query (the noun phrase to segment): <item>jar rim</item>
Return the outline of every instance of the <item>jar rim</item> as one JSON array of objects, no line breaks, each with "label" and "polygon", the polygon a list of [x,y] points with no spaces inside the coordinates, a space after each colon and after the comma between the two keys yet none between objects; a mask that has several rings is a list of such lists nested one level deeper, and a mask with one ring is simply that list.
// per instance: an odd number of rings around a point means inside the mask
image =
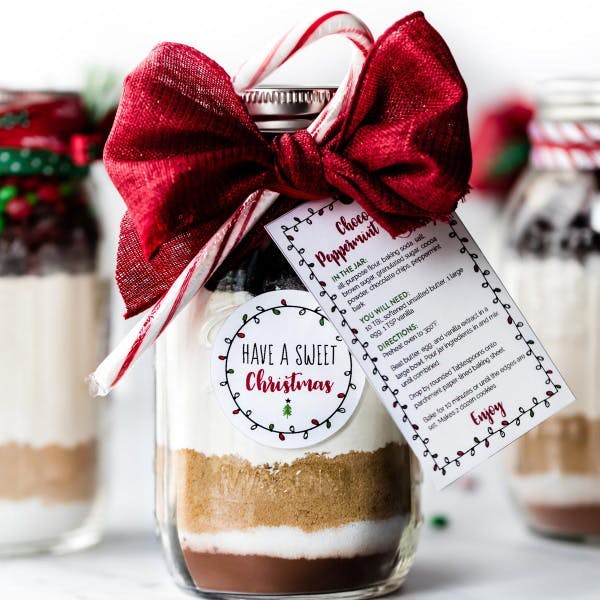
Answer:
[{"label": "jar rim", "polygon": [[75,99],[80,98],[80,94],[74,91],[44,90],[32,90],[16,89],[0,88],[0,110],[3,110],[10,106],[21,105],[29,105],[33,103],[37,103],[50,102],[63,99]]},{"label": "jar rim", "polygon": [[539,86],[537,97],[537,116],[538,120],[557,121],[593,121],[600,120],[600,79],[588,78],[562,78],[543,81]]},{"label": "jar rim", "polygon": [[336,87],[322,86],[261,86],[244,91],[242,98],[246,105],[250,114],[261,131],[273,133],[278,133],[294,131],[305,128],[312,122],[331,100],[337,89]]}]

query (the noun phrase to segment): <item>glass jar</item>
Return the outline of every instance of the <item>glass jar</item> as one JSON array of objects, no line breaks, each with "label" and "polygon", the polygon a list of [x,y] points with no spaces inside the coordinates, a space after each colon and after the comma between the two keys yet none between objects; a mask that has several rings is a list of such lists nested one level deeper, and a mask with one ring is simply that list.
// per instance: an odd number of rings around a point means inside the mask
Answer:
[{"label": "glass jar", "polygon": [[99,233],[85,180],[89,167],[74,165],[68,147],[74,135],[82,133],[87,117],[79,97],[73,94],[0,92],[0,404],[0,554],[17,554],[41,551],[64,551],[89,545],[99,539],[103,496],[101,474],[102,406],[88,395],[85,379],[100,355],[104,324],[103,303],[105,288],[96,271],[96,255]]},{"label": "glass jar", "polygon": [[535,122],[530,127],[532,150],[529,168],[515,188],[508,210],[503,271],[505,282],[576,397],[575,402],[512,444],[509,456],[511,489],[530,526],[540,533],[577,538],[600,535],[600,185],[599,138],[597,131],[600,126],[600,81],[553,81],[543,88]]},{"label": "glass jar", "polygon": [[[179,585],[192,591],[234,597],[344,594],[346,598],[367,598],[399,588],[413,561],[420,522],[419,466],[408,446],[369,384],[356,386],[356,408],[334,412],[344,423],[313,418],[303,436],[291,424],[301,407],[292,385],[282,391],[268,373],[284,364],[279,353],[274,367],[244,371],[244,364],[226,370],[240,372],[248,390],[264,386],[272,423],[260,426],[257,411],[232,410],[220,399],[224,383],[214,369],[223,364],[219,344],[230,341],[225,331],[231,318],[238,314],[246,332],[238,331],[246,341],[253,340],[257,356],[245,355],[250,365],[274,364],[259,353],[269,347],[278,353],[285,343],[294,353],[295,376],[305,383],[316,368],[305,349],[314,350],[329,328],[335,338],[335,330],[324,317],[280,252],[264,233],[261,223],[161,336],[157,345],[157,393],[156,512],[160,535],[171,572]],[[331,97],[332,90],[260,90],[245,93],[247,105],[264,132],[271,134],[306,127]],[[349,351],[337,337],[338,362],[350,359]],[[284,212],[294,204],[280,197],[279,210]],[[294,435],[304,441],[284,447]],[[339,366],[322,366],[328,376]],[[277,338],[279,345],[267,344]]]}]

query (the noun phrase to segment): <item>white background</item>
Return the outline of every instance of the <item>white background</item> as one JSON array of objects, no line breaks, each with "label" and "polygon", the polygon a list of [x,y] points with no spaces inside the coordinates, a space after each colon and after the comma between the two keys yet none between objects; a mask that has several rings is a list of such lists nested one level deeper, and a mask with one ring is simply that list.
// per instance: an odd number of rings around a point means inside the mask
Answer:
[{"label": "white background", "polygon": [[[598,65],[600,4],[594,0],[504,0],[498,3],[487,0],[312,0],[294,1],[272,0],[104,0],[100,1],[38,0],[28,2],[2,1],[2,34],[0,38],[0,85],[72,87],[80,83],[82,68],[90,64],[113,65],[125,73],[141,60],[154,44],[167,40],[193,45],[217,60],[231,73],[248,54],[284,31],[299,19],[333,9],[344,9],[357,13],[377,35],[399,18],[415,10],[421,10],[447,41],[470,88],[473,109],[482,101],[495,98],[498,93],[529,88],[540,78],[568,75],[598,75]],[[344,42],[328,42],[298,60],[285,76],[290,82],[337,82],[343,72]],[[328,56],[327,60],[312,61],[315,56]]]},{"label": "white background", "polygon": [[[80,84],[84,68],[93,65],[116,68],[122,75],[135,66],[156,43],[166,40],[190,43],[219,61],[230,73],[250,53],[291,26],[297,19],[336,8],[356,12],[378,34],[403,15],[420,8],[447,41],[470,89],[470,112],[473,117],[483,104],[515,92],[530,92],[539,80],[554,76],[600,76],[600,3],[593,0],[502,0],[428,0],[418,1],[380,0],[312,0],[296,1],[274,0],[170,0],[166,1],[88,0],[3,0],[0,11],[0,86],[74,88]],[[450,597],[487,598],[492,585],[501,597],[509,593],[515,598],[532,598],[541,572],[547,579],[540,597],[559,597],[579,581],[575,571],[589,558],[558,545],[543,547],[523,533],[513,534],[520,527],[502,492],[491,494],[496,505],[478,500],[450,502],[456,523],[455,536],[440,545],[432,537],[419,556],[412,585],[415,597],[432,598],[450,589]],[[151,364],[148,356],[127,378],[113,400],[112,490],[110,498],[110,522],[114,525],[106,546],[73,562],[52,563],[56,576],[43,575],[42,563],[13,564],[7,597],[20,598],[31,577],[32,588],[53,597],[120,598],[134,569],[123,565],[114,582],[115,564],[111,548],[120,547],[119,560],[126,560],[148,544],[146,537],[128,536],[129,515],[135,515],[131,527],[152,528],[152,499],[151,495],[153,388]],[[310,84],[339,82],[348,52],[343,42],[328,40],[309,50],[273,79],[279,82]],[[94,172],[99,185],[99,206],[104,218],[108,244],[103,263],[106,271],[111,271],[118,218],[122,206],[99,167]],[[140,589],[165,576],[154,557],[137,565]],[[86,567],[99,575],[75,587],[70,574]],[[451,496],[429,495],[426,504],[430,510],[444,508]],[[488,220],[473,220],[484,246],[489,240]],[[114,338],[125,330],[119,319],[120,307],[114,299]],[[498,548],[485,532],[490,523],[497,523],[493,531]],[[155,597],[165,597],[174,590],[166,583]],[[468,569],[465,554],[474,553],[473,570]],[[514,518],[514,525],[505,529],[500,526],[503,519]],[[523,587],[510,583],[516,568]],[[531,571],[526,569],[523,561],[531,561]],[[87,596],[91,585],[98,593]],[[450,562],[442,564],[444,552]]]},{"label": "white background", "polygon": [[[193,45],[217,60],[231,73],[251,53],[278,36],[298,20],[334,9],[350,10],[361,17],[377,35],[399,18],[415,10],[421,10],[448,42],[470,90],[470,113],[473,118],[483,105],[514,93],[532,93],[537,81],[556,76],[600,76],[599,2],[592,0],[529,0],[494,2],[487,0],[337,0],[284,1],[280,0],[100,0],[94,1],[54,0],[2,1],[0,47],[0,86],[21,87],[77,88],[81,83],[85,69],[96,66],[110,68],[124,75],[140,61],[157,42],[168,40]],[[271,78],[277,82],[310,84],[337,83],[344,73],[349,50],[343,40],[326,39],[295,58]],[[122,204],[99,167],[96,174],[100,192],[99,207],[105,218],[107,243],[103,262],[106,273],[112,271],[117,228]],[[120,319],[121,306],[113,310],[116,336],[123,331]],[[147,408],[145,399],[139,410]]]}]

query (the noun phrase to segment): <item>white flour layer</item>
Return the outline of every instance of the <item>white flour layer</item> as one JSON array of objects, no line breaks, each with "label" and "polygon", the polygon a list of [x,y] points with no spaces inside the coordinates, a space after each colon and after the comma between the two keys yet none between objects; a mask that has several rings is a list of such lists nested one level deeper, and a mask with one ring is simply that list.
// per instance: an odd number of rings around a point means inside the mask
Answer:
[{"label": "white flour layer", "polygon": [[527,258],[508,262],[503,269],[503,279],[508,290],[515,299],[551,358],[558,368],[577,399],[560,412],[560,416],[573,415],[582,415],[592,418],[600,418],[600,317],[600,259],[591,258],[584,265],[575,260],[564,260],[555,258],[539,259]]},{"label": "white flour layer", "polygon": [[0,337],[4,351],[0,363],[0,445],[13,442],[38,447],[54,444],[71,447],[96,437],[98,399],[90,399],[85,378],[95,367],[99,354],[100,321],[99,316],[100,287],[95,274],[55,274],[46,276],[0,277]]},{"label": "white flour layer", "polygon": [[398,516],[378,521],[363,521],[350,523],[339,527],[322,529],[314,532],[306,532],[296,527],[281,526],[277,527],[264,526],[242,530],[225,531],[212,534],[198,534],[181,531],[180,536],[183,546],[197,552],[222,553],[240,555],[263,555],[291,559],[307,559],[341,557],[346,558],[383,552],[394,551],[407,524],[406,519]]},{"label": "white flour layer", "polygon": [[38,498],[30,498],[25,500],[14,501],[10,500],[0,500],[0,544],[8,546],[12,544],[32,543],[51,539],[74,530],[82,526],[92,510],[92,502],[47,503]]},{"label": "white flour layer", "polygon": [[[372,452],[392,442],[405,443],[401,434],[372,389],[367,382],[358,407],[349,422],[336,434],[322,442],[304,449],[279,449],[261,445],[245,436],[229,423],[213,394],[210,373],[212,344],[222,323],[236,308],[251,298],[247,292],[210,292],[204,289],[170,325],[157,343],[158,444],[168,446],[171,450],[191,449],[211,456],[237,455],[257,466],[276,462],[288,464],[310,452],[327,453],[330,457],[353,451]],[[163,412],[168,404],[168,418]]]},{"label": "white flour layer", "polygon": [[595,504],[600,505],[600,476],[569,475],[558,473],[547,473],[525,476],[511,476],[511,485],[520,502],[542,505],[555,506],[571,506]]}]

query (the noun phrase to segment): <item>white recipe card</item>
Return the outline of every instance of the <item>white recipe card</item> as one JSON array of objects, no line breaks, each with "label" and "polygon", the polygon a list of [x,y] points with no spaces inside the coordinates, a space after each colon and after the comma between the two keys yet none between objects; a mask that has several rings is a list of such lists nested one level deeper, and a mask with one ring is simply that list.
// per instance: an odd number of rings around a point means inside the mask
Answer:
[{"label": "white recipe card", "polygon": [[349,347],[426,470],[433,471],[436,487],[442,488],[571,402],[574,398],[533,331],[457,216],[449,223],[430,224],[396,240],[370,218],[357,203],[330,199],[301,205],[265,227]]}]

